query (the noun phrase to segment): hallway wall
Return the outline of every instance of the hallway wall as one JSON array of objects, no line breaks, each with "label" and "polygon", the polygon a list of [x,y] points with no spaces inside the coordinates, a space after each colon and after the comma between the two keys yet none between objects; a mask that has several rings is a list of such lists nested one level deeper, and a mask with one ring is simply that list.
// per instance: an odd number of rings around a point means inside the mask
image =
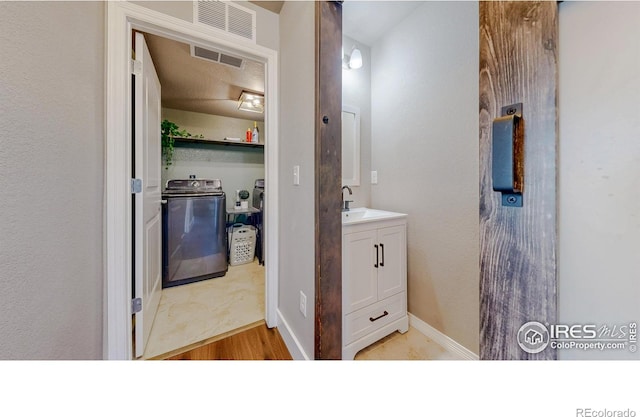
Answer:
[{"label": "hallway wall", "polygon": [[[559,183],[558,187],[559,209],[558,298],[559,322],[567,324],[626,325],[640,320],[640,281],[638,277],[640,266],[640,28],[640,2],[565,2],[560,5],[559,20],[560,33],[559,40]],[[627,351],[603,351],[560,350],[560,359],[640,359],[640,354]]]},{"label": "hallway wall", "polygon": [[102,357],[103,271],[104,93],[105,2],[0,2],[0,115],[1,144],[0,149],[0,188],[4,196],[0,199],[0,335],[0,359],[98,359]]},{"label": "hallway wall", "polygon": [[[280,258],[279,297],[279,312],[297,338],[307,358],[314,358],[315,254],[315,179],[315,125],[314,121],[315,107],[315,3],[308,1],[285,2],[280,14],[280,32],[288,34],[280,38],[280,103],[279,174],[281,181],[279,190]],[[299,296],[301,290],[307,297],[307,317],[299,311]],[[293,185],[293,168],[297,164],[300,168],[300,186]]]}]

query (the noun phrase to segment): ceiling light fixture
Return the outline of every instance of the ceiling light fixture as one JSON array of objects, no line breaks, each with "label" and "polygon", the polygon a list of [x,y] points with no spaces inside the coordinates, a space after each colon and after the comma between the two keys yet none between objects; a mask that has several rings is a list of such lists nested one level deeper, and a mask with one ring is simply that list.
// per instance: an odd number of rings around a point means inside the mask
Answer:
[{"label": "ceiling light fixture", "polygon": [[238,109],[252,112],[263,113],[264,109],[264,95],[258,93],[254,93],[243,91],[240,96],[238,102]]}]

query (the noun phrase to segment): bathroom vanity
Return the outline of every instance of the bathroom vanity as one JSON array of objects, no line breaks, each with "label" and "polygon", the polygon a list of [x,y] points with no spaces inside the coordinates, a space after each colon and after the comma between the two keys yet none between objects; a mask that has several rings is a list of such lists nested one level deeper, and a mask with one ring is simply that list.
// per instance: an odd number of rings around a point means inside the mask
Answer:
[{"label": "bathroom vanity", "polygon": [[342,213],[342,239],[343,253],[342,260],[343,340],[342,359],[353,359],[357,352],[397,330],[404,334],[408,329],[407,296],[406,214],[363,208],[356,208]]}]

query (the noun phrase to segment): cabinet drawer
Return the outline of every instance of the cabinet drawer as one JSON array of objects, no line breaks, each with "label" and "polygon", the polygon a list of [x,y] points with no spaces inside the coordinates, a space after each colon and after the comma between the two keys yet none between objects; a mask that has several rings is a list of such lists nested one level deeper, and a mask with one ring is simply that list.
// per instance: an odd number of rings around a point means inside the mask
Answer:
[{"label": "cabinet drawer", "polygon": [[402,292],[395,295],[349,314],[344,317],[343,342],[346,345],[382,327],[387,324],[396,320],[406,315],[406,292]]}]

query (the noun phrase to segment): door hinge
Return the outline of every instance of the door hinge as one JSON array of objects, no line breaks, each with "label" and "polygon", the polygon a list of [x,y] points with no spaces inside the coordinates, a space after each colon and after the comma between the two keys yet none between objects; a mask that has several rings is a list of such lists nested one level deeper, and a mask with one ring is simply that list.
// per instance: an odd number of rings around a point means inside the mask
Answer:
[{"label": "door hinge", "polygon": [[131,193],[134,194],[141,193],[142,191],[142,180],[140,179],[135,178],[131,179]]},{"label": "door hinge", "polygon": [[131,306],[132,314],[134,314],[138,313],[142,311],[142,299],[140,298],[136,298],[131,300]]},{"label": "door hinge", "polygon": [[141,61],[133,59],[131,62],[132,62],[132,74],[138,76],[142,74],[143,66]]}]

